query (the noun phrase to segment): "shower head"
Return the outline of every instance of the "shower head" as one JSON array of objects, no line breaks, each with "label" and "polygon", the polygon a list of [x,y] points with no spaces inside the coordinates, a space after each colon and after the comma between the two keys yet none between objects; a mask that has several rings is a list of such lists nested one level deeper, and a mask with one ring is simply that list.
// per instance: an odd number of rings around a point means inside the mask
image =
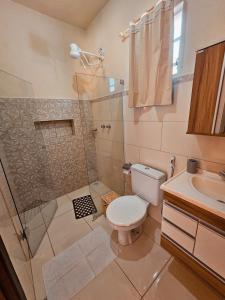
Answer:
[{"label": "shower head", "polygon": [[[73,43],[71,43],[70,46],[70,57],[74,59],[81,59],[81,61],[84,67],[85,67],[85,64],[89,66],[95,66],[97,65],[104,60],[104,52],[102,48],[101,48],[98,50],[99,54],[94,54],[94,53],[81,50],[77,44]],[[98,60],[98,62],[92,63],[90,62],[90,58],[94,58]]]},{"label": "shower head", "polygon": [[81,50],[78,46],[77,44],[73,43],[71,43],[70,46],[70,56],[75,59],[79,59],[81,55]]}]

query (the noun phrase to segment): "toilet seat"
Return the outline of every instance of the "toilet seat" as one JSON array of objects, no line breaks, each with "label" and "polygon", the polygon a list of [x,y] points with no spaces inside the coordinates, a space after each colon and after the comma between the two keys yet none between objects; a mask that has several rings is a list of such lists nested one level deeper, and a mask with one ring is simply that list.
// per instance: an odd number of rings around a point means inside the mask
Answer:
[{"label": "toilet seat", "polygon": [[149,203],[135,195],[133,196],[123,196],[118,198],[110,203],[111,204],[107,207],[106,214],[107,218],[111,224],[113,224],[117,226],[128,227],[136,224],[144,218],[145,218],[147,210],[148,204]]}]

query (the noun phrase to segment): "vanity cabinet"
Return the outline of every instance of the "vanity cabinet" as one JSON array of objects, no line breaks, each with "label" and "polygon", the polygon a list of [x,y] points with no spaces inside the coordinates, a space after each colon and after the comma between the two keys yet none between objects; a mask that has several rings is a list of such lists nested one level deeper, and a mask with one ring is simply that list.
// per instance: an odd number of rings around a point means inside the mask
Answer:
[{"label": "vanity cabinet", "polygon": [[194,252],[194,256],[211,269],[224,278],[225,278],[225,236],[218,232],[212,229],[207,226],[200,224],[199,224],[197,232],[195,247]]},{"label": "vanity cabinet", "polygon": [[174,241],[187,251],[191,253],[193,253],[194,247],[194,242],[195,242],[194,238],[190,236],[180,229],[164,219],[163,219],[162,223],[162,227],[161,229],[163,233]]},{"label": "vanity cabinet", "polygon": [[191,103],[189,116],[189,120],[187,133],[191,134],[214,135],[225,136],[225,90],[224,75],[225,63],[224,59],[225,55],[225,42],[222,42],[215,45],[197,51],[193,83]]},{"label": "vanity cabinet", "polygon": [[166,202],[164,202],[163,209],[163,218],[167,220],[179,228],[180,228],[188,234],[194,237],[196,235],[197,227],[197,220],[177,207],[173,206],[170,204]]},{"label": "vanity cabinet", "polygon": [[189,265],[196,272],[222,293],[225,297],[225,221],[220,217],[210,212],[198,207],[183,199],[167,192],[164,192],[165,199],[163,203],[161,235],[161,245],[173,255],[179,258]]},{"label": "vanity cabinet", "polygon": [[193,253],[194,249],[195,238],[197,229],[197,220],[194,219],[189,215],[180,210],[178,207],[173,206],[166,202],[164,202],[163,207],[163,214],[162,227],[161,229],[163,234],[164,234],[175,242],[187,251],[191,253]]}]

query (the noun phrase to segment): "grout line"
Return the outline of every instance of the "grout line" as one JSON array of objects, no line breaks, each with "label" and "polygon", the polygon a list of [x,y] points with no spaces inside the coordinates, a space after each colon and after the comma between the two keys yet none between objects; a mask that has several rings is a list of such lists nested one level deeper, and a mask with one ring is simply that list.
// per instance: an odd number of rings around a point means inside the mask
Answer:
[{"label": "grout line", "polygon": [[152,282],[143,295],[141,299],[143,299],[143,298],[148,292],[152,287],[155,282],[159,277],[165,269],[169,264],[174,257],[171,255],[170,259],[166,262],[164,266],[162,267],[157,276]]},{"label": "grout line", "polygon": [[[180,154],[174,152],[170,152],[154,148],[147,147],[135,145],[134,144],[126,143],[126,145],[131,146],[138,148],[146,149],[147,150],[151,150],[159,152],[162,152],[168,154],[172,154],[180,156],[186,158],[188,158],[188,155]],[[201,158],[200,160],[202,160]]]},{"label": "grout line", "polygon": [[122,268],[116,260],[117,257],[118,259],[118,256],[117,256],[114,261],[119,268],[128,280],[137,292],[141,298],[142,296],[140,293],[129,278],[127,274],[124,272]]},{"label": "grout line", "polygon": [[155,120],[157,121],[151,120],[152,121],[146,120],[123,120],[124,123],[138,123],[136,124],[143,123],[188,123],[188,121],[171,121],[167,120],[169,121],[157,120],[159,121]]},{"label": "grout line", "polygon": [[83,218],[86,223],[92,231],[94,230],[85,218],[86,217]]},{"label": "grout line", "polygon": [[128,143],[125,143],[125,145],[137,147],[135,148],[142,148],[147,150],[151,150],[159,152],[163,152],[163,153],[176,155],[180,156],[184,158],[194,157],[199,160],[201,161],[217,164],[221,165],[225,165],[225,162],[221,162],[213,161],[198,157],[194,155],[186,154],[180,154],[175,152],[171,152],[163,150],[156,149],[154,148],[150,148],[132,144]]},{"label": "grout line", "polygon": [[160,152],[162,150],[163,142],[163,123],[162,121],[161,131],[161,135],[160,139],[161,137],[160,142]]},{"label": "grout line", "polygon": [[70,209],[70,210],[62,212],[62,213],[56,216],[54,216],[53,220],[55,220],[64,215],[68,213],[72,210],[74,209]]}]

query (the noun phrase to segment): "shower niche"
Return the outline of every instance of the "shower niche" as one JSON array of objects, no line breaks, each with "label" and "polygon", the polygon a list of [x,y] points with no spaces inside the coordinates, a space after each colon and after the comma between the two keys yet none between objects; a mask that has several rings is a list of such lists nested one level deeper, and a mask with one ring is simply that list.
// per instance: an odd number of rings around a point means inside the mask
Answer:
[{"label": "shower niche", "polygon": [[58,138],[64,136],[76,135],[75,134],[75,129],[74,120],[72,119],[66,119],[64,120],[55,120],[39,121],[35,121],[34,123],[36,130],[38,130],[42,131],[43,136],[47,138]]}]

